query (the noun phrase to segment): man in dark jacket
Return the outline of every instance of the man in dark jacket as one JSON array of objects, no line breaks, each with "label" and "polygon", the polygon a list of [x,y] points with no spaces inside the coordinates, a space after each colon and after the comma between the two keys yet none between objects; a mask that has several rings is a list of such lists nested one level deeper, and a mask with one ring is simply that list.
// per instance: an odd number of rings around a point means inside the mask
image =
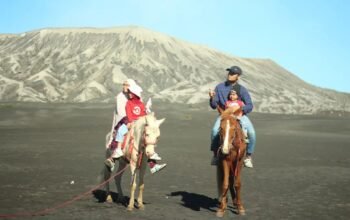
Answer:
[{"label": "man in dark jacket", "polygon": [[[240,107],[243,113],[243,116],[241,116],[240,121],[243,130],[247,132],[248,136],[248,140],[246,159],[244,160],[244,164],[246,167],[253,168],[252,157],[255,148],[256,140],[256,136],[254,127],[247,115],[247,114],[251,112],[253,108],[253,104],[249,93],[247,89],[243,86],[238,83],[239,78],[242,73],[241,68],[237,66],[233,66],[225,70],[229,71],[228,72],[226,81],[221,83],[216,86],[215,91],[209,90],[209,96],[210,98],[209,103],[212,109],[218,109],[220,111],[225,109],[225,104],[228,99],[229,94],[231,90],[235,90],[237,93],[239,98],[244,104],[244,106]],[[219,141],[219,132],[221,116],[219,115],[216,120],[212,129],[211,138],[212,141],[211,146],[211,150],[214,154],[212,161],[212,165],[216,165],[217,163],[216,153],[218,149]]]}]

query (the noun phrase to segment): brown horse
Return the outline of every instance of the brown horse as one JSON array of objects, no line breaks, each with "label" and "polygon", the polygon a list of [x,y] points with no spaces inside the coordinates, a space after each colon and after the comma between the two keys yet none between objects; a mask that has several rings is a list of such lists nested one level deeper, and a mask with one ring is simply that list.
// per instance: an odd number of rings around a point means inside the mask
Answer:
[{"label": "brown horse", "polygon": [[219,178],[221,185],[221,196],[221,203],[219,208],[217,211],[217,217],[223,217],[225,211],[227,207],[227,197],[228,189],[230,189],[233,205],[237,210],[239,215],[244,215],[245,211],[243,205],[241,201],[241,171],[246,150],[246,145],[240,124],[236,116],[232,113],[232,109],[227,109],[221,114],[220,135],[220,143],[218,171],[218,176],[222,176],[222,178]]}]

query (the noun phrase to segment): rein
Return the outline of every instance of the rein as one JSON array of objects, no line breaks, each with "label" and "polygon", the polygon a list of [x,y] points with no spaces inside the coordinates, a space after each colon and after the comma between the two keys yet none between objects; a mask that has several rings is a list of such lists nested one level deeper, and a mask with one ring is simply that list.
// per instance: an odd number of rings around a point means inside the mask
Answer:
[{"label": "rein", "polygon": [[148,145],[155,145],[157,144],[157,140],[156,138],[153,142],[151,141],[147,141],[147,137],[146,130],[149,126],[150,125],[146,124],[144,129],[142,137],[143,137],[143,147],[146,147]]},{"label": "rein", "polygon": [[[130,133],[129,148],[129,152],[131,156],[133,149],[137,150],[138,152],[137,168],[139,168],[141,164],[143,155],[145,153],[140,149],[136,148],[136,147],[134,144],[134,129],[131,129]],[[147,141],[147,135],[146,131],[149,127],[148,122],[147,124],[147,120],[143,130],[142,135],[141,145],[144,149],[145,148],[149,145],[156,145],[158,140],[158,139],[153,140],[155,141]],[[134,124],[133,126],[135,126]]]},{"label": "rein", "polygon": [[146,116],[145,120],[145,124],[142,137],[143,144],[144,147],[147,147],[147,145],[156,145],[158,140],[158,138],[154,138],[156,139],[153,141],[147,141],[147,135],[146,131],[151,127],[149,124],[148,118]]}]

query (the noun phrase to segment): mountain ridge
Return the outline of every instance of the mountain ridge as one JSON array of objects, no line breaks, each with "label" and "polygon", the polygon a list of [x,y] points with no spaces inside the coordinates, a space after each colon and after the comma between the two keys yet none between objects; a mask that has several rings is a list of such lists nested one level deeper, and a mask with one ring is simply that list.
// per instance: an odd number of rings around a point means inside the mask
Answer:
[{"label": "mountain ridge", "polygon": [[262,59],[242,58],[230,55],[202,45],[193,44],[167,35],[136,26],[101,28],[53,28],[36,30],[16,35],[0,35],[0,101],[60,102],[113,102],[113,98],[120,89],[123,81],[128,78],[134,78],[143,86],[144,96],[149,96],[174,103],[184,103],[193,104],[208,101],[208,88],[214,88],[216,84],[225,80],[227,66],[238,65],[244,70],[241,79],[242,85],[246,86],[250,92],[255,106],[254,110],[258,112],[302,114],[310,114],[325,111],[350,111],[350,94],[317,87],[307,83],[270,59]]}]

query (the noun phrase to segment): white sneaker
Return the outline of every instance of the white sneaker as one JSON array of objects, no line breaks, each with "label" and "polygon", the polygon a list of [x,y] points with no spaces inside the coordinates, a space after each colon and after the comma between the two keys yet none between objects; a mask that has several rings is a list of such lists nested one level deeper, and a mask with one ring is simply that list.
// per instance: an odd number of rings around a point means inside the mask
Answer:
[{"label": "white sneaker", "polygon": [[244,166],[248,168],[253,168],[253,166],[252,159],[249,157],[245,159],[244,162]]},{"label": "white sneaker", "polygon": [[155,164],[155,166],[150,169],[151,173],[153,174],[163,169],[166,165],[167,164]]},{"label": "white sneaker", "polygon": [[247,129],[243,129],[244,137],[244,139],[245,143],[249,143],[249,141]]},{"label": "white sneaker", "polygon": [[213,156],[211,160],[211,165],[216,166],[218,165],[218,158],[214,156]]},{"label": "white sneaker", "polygon": [[112,159],[109,158],[105,160],[104,163],[107,167],[109,167],[111,171],[113,171],[115,166],[115,164]]},{"label": "white sneaker", "polygon": [[155,160],[162,160],[162,158],[156,153],[155,153],[148,159]]},{"label": "white sneaker", "polygon": [[123,151],[118,147],[119,148],[115,149],[112,155],[112,158],[116,158],[116,159],[124,155]]}]

